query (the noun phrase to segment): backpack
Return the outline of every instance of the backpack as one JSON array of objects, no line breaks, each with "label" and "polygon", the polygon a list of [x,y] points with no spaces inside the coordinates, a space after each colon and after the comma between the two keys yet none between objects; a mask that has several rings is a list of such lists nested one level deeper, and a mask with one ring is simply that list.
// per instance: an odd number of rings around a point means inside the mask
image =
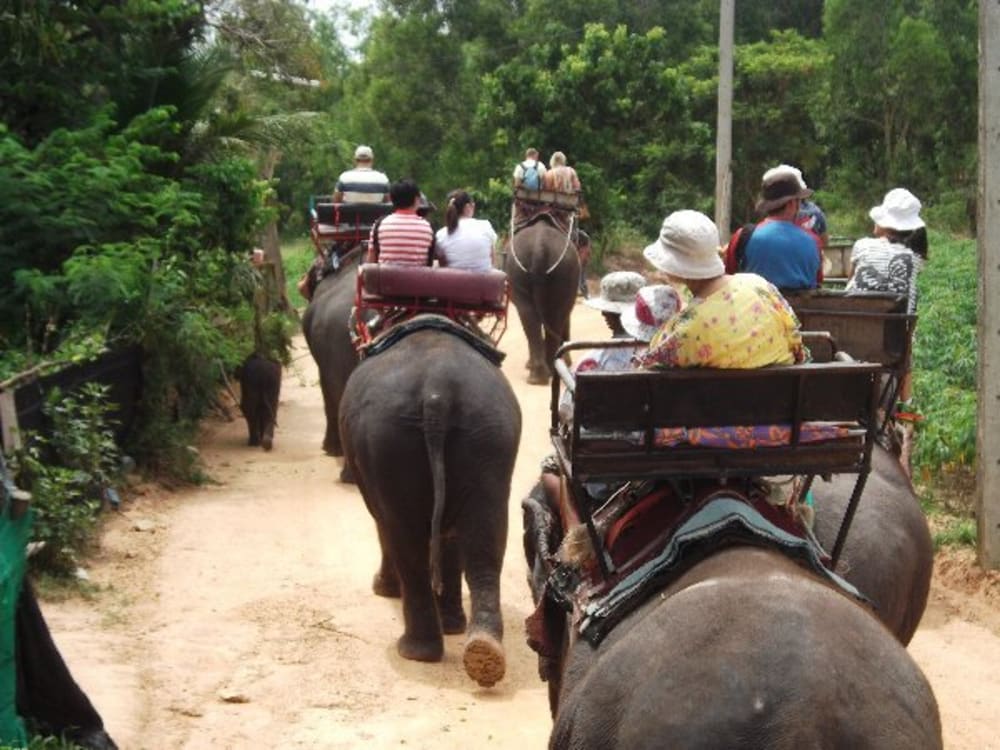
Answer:
[{"label": "backpack", "polygon": [[521,164],[523,170],[522,185],[526,190],[537,191],[541,189],[541,182],[538,167],[538,162],[536,161],[529,165],[527,161]]},{"label": "backpack", "polygon": [[750,223],[743,226],[736,241],[734,252],[735,262],[736,260],[737,271],[744,271],[746,263],[745,254],[746,248],[756,227],[755,224]]}]

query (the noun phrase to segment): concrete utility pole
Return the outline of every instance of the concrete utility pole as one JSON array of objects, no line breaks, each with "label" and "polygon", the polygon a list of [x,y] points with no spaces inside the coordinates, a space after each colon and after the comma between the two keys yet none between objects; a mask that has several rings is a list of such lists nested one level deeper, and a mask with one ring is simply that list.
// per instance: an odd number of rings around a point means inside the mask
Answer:
[{"label": "concrete utility pole", "polygon": [[715,222],[719,230],[723,244],[728,241],[731,215],[731,196],[732,110],[733,88],[733,52],[735,0],[720,0],[719,64],[716,171],[715,212]]},{"label": "concrete utility pole", "polygon": [[979,182],[977,220],[978,254],[980,283],[978,296],[979,324],[977,471],[978,557],[984,568],[1000,569],[1000,0],[979,0]]}]

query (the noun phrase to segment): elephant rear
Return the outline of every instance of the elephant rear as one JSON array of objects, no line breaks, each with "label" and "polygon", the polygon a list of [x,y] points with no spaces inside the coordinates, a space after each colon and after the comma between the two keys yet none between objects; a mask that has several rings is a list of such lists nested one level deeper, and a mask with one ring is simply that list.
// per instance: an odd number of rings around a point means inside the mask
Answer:
[{"label": "elephant rear", "polygon": [[405,628],[397,649],[406,658],[435,662],[443,657],[442,632],[464,632],[466,619],[462,608],[461,581],[463,571],[472,597],[464,657],[467,673],[482,685],[491,685],[502,677],[505,668],[499,598],[499,578],[507,536],[507,501],[520,430],[520,409],[501,371],[459,338],[445,332],[425,330],[409,335],[384,352],[363,361],[351,375],[341,403],[340,430],[347,460],[378,529],[383,558],[375,583],[376,593],[402,591]]},{"label": "elephant rear", "polygon": [[588,747],[596,750],[656,748],[859,748],[941,748],[941,723],[931,687],[908,653],[868,611],[775,553],[751,548],[733,548],[694,567],[687,576],[628,617],[595,649],[579,640],[571,651],[550,748]]},{"label": "elephant rear", "polygon": [[241,387],[241,409],[247,422],[249,434],[248,442],[250,446],[261,446],[266,450],[271,450],[279,402],[282,368],[280,363],[254,353],[242,365],[239,372]]}]

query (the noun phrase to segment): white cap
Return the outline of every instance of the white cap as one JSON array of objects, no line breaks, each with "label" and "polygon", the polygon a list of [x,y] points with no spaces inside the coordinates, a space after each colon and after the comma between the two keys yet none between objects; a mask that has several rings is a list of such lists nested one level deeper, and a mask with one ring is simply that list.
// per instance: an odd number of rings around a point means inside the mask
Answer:
[{"label": "white cap", "polygon": [[373,161],[373,151],[368,145],[358,145],[354,153],[354,159],[357,161]]}]

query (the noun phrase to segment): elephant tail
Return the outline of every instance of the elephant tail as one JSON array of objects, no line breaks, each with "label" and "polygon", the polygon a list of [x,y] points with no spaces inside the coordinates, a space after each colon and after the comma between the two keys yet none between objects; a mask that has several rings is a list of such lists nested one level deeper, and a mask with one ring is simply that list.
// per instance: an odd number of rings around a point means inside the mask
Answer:
[{"label": "elephant tail", "polygon": [[431,470],[434,498],[431,522],[430,555],[431,582],[434,592],[440,595],[443,589],[441,556],[442,544],[442,529],[446,495],[444,454],[445,432],[445,404],[440,394],[431,394],[424,402],[423,418],[425,443]]}]

